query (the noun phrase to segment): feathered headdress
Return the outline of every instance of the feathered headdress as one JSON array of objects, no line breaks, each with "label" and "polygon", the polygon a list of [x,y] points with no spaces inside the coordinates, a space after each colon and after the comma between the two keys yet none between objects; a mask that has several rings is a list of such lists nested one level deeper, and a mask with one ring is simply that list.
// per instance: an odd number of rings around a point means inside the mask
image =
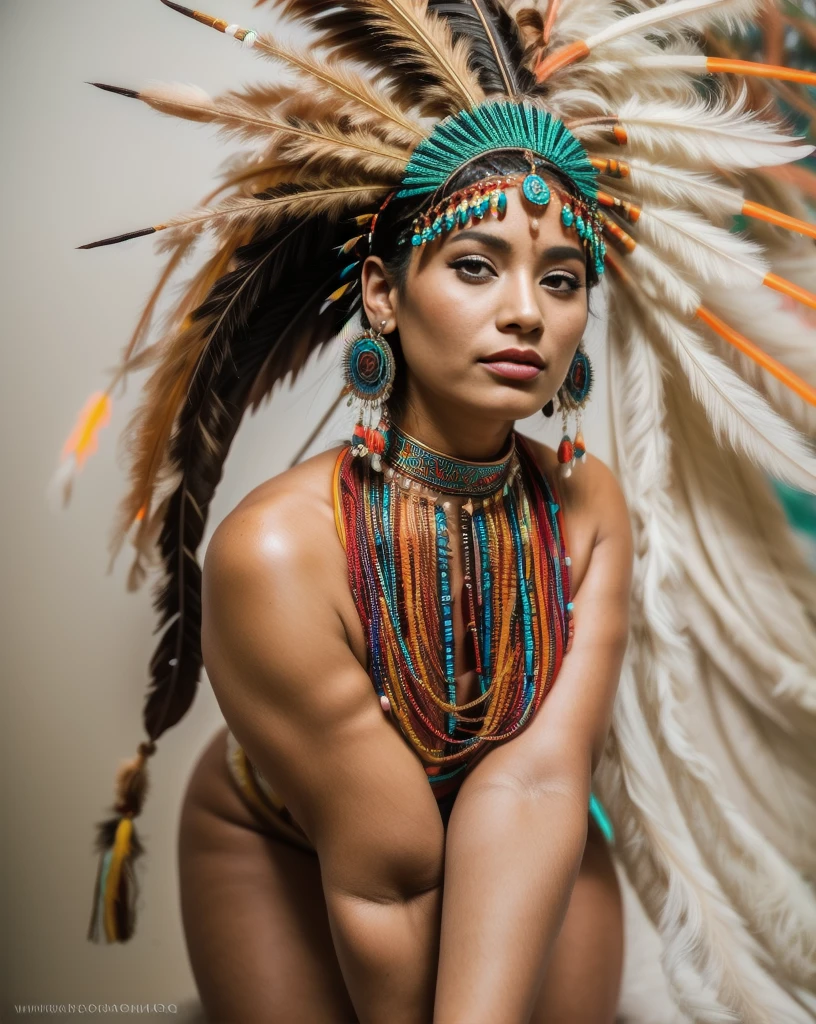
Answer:
[{"label": "feathered headdress", "polygon": [[[162,627],[144,717],[149,740],[119,778],[117,816],[100,826],[100,869],[91,934],[126,940],[133,929],[132,861],[139,848],[131,828],[144,796],[144,764],[159,736],[186,714],[201,669],[199,544],[221,468],[242,416],[335,336],[360,308],[359,266],[370,248],[378,214],[393,193],[415,191],[419,205],[410,240],[419,245],[490,210],[490,190],[471,195],[460,216],[445,205],[451,173],[479,151],[510,148],[530,154],[531,170],[517,183],[530,186],[539,162],[569,177],[582,204],[581,236],[609,290],[614,447],[637,538],[633,630],[606,755],[596,778],[619,839],[616,849],[663,943],[663,966],[677,1003],[697,1021],[797,1021],[816,984],[816,896],[802,875],[813,867],[807,822],[816,821],[815,583],[805,571],[764,473],[816,492],[816,459],[808,439],[816,419],[816,333],[800,312],[816,309],[815,229],[797,200],[764,171],[799,161],[814,150],[753,102],[743,82],[759,78],[816,85],[809,72],[704,53],[704,33],[746,25],[758,10],[757,0],[629,0],[269,0],[279,14],[311,30],[309,50],[164,0],[167,7],[233,38],[254,55],[294,72],[294,84],[255,85],[214,97],[189,86],[124,87],[93,83],[177,117],[211,124],[254,145],[196,210],[84,248],[155,233],[169,258],[108,390],[87,412],[101,424],[112,389],[132,368],[155,366],[129,431],[133,470],[114,540],[115,551],[127,537],[135,544],[134,586],[155,549],[165,569],[156,600]],[[783,823],[800,822],[783,854],[725,796],[716,771],[696,741],[684,704],[696,682],[764,739],[765,769],[796,787],[787,805],[772,808]],[[158,295],[204,232],[215,235],[216,252],[190,282],[160,339],[145,346]],[[83,453],[88,450],[94,433],[88,421],[77,428]]]}]

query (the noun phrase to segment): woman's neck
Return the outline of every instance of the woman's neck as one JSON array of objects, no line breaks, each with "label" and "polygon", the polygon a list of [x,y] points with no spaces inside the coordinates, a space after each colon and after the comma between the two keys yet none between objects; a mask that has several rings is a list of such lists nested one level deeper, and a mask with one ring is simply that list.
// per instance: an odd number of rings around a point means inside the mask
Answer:
[{"label": "woman's neck", "polygon": [[393,420],[400,429],[430,448],[456,459],[486,462],[500,458],[507,448],[509,436],[514,424],[513,420],[464,419],[460,413],[436,409],[431,413],[413,402],[408,404],[402,416]]}]

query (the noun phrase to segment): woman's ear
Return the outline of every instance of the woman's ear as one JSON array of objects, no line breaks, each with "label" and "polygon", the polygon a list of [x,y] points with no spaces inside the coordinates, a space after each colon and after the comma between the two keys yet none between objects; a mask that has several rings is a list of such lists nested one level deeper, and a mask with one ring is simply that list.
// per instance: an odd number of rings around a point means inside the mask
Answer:
[{"label": "woman's ear", "polygon": [[386,322],[383,332],[388,333],[397,327],[397,289],[390,281],[381,258],[377,256],[368,256],[362,267],[361,278],[362,302],[370,324],[378,326]]}]

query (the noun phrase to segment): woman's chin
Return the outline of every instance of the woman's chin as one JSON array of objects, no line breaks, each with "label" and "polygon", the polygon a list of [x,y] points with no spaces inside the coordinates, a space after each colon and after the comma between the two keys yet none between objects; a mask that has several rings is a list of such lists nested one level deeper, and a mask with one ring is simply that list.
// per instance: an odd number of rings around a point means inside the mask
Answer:
[{"label": "woman's chin", "polygon": [[550,397],[528,388],[510,388],[501,385],[487,388],[479,388],[478,397],[470,397],[467,402],[451,402],[464,408],[472,407],[472,415],[482,420],[489,418],[497,420],[521,420],[540,412]]}]

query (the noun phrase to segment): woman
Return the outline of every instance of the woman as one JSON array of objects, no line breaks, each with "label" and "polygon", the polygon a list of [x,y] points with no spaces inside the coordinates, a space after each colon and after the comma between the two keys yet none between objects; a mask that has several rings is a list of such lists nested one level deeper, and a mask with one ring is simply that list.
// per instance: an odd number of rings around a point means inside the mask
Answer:
[{"label": "woman", "polygon": [[[814,387],[745,336],[755,328],[769,351],[780,351],[773,318],[747,315],[757,291],[780,291],[813,305],[812,292],[766,270],[759,247],[726,231],[734,212],[811,234],[807,223],[741,197],[732,179],[807,151],[723,91],[714,102],[699,98],[693,79],[704,63],[648,35],[743,12],[735,0],[699,0],[627,16],[608,7],[382,0],[366,4],[282,0],[282,8],[314,31],[318,58],[166,0],[164,4],[296,69],[301,80],[212,98],[192,89],[101,87],[263,142],[198,211],[134,234],[164,231],[172,258],[157,292],[205,225],[220,243],[177,307],[136,423],[133,484],[121,521],[137,547],[136,582],[156,541],[167,572],[157,599],[163,627],[144,716],[149,739],[118,777],[116,817],[102,824],[92,935],[123,941],[133,933],[133,861],[142,849],[133,832],[156,739],[190,707],[203,656],[231,733],[215,737],[191,780],[181,831],[183,905],[191,956],[206,1007],[215,1018],[269,1013],[304,1019],[613,1020],[620,978],[621,922],[616,877],[593,821],[607,822],[589,787],[596,782],[616,829],[616,849],[663,941],[663,964],[677,1004],[698,1020],[806,1020],[816,905],[805,879],[804,830],[783,853],[735,808],[684,721],[683,699],[694,684],[759,720],[778,777],[802,785],[779,819],[810,821],[809,668],[816,660],[806,625],[815,597],[756,466],[813,490],[815,459],[791,426],[808,428]],[[320,454],[255,490],[218,529],[209,549],[203,587],[196,555],[213,492],[242,414],[340,331],[347,393],[361,403],[351,445]],[[579,419],[593,376],[580,342],[588,312],[587,289],[610,270],[610,366],[619,484],[586,450]],[[565,432],[556,453],[513,432],[515,419],[559,407]],[[753,289],[724,320],[711,284],[743,289]],[[133,369],[155,294],[121,365]],[[793,342],[782,351],[805,367]]]},{"label": "woman", "polygon": [[[626,639],[631,547],[628,513],[613,475],[595,458],[558,487],[571,552],[577,634],[545,706],[517,739],[490,750],[461,786],[445,842],[442,822],[418,760],[384,714],[365,672],[368,652],[334,523],[331,476],[339,451],[332,448],[257,488],[220,526],[209,546],[204,572],[202,637],[205,665],[228,724],[318,849],[318,859],[287,846],[247,812],[227,787],[225,736],[220,733],[192,780],[182,822],[180,871],[186,930],[193,968],[210,1020],[262,1020],[271,1002],[280,1020],[382,1020],[614,1020],[622,962],[621,905],[614,868],[597,824],[587,838],[590,778],[602,752]],[[527,417],[553,399],[569,368],[587,322],[587,260],[553,203],[545,213],[513,190],[504,219],[450,232],[439,245],[409,251],[410,263],[400,277],[387,272],[383,256],[369,256],[362,270],[364,312],[392,340],[399,331],[404,389],[391,421],[426,445],[467,462],[488,462],[505,450],[514,419]],[[464,622],[454,598],[456,704],[472,702],[479,694]],[[520,379],[488,357],[509,347],[544,369]],[[452,533],[451,593],[463,596],[461,553]],[[556,452],[531,441],[542,473],[557,478]],[[451,523],[466,497],[451,495]],[[438,951],[443,876],[446,912]],[[484,179],[485,168],[474,166],[468,178]],[[511,154],[496,171],[514,171]]]}]

